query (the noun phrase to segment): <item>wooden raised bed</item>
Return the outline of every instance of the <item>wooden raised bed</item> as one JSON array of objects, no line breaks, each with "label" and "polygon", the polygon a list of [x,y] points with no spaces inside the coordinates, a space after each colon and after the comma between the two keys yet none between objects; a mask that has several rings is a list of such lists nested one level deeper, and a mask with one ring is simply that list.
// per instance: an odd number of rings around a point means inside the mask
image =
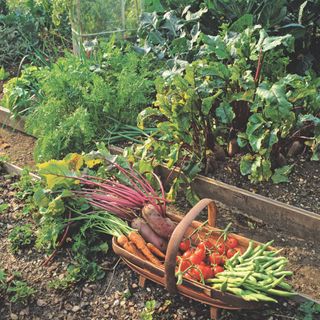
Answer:
[{"label": "wooden raised bed", "polygon": [[14,129],[22,132],[26,134],[25,129],[25,122],[23,118],[21,118],[17,119],[13,118],[12,114],[9,110],[5,108],[0,106],[0,122],[4,125],[8,126]]},{"label": "wooden raised bed", "polygon": [[[294,206],[285,204],[281,202],[225,183],[201,175],[197,175],[193,182],[194,189],[201,198],[211,198],[221,202],[230,207],[235,207],[247,214],[259,219],[272,226],[276,226],[286,230],[293,235],[305,239],[314,241],[316,239],[320,241],[319,233],[320,227],[320,215]],[[0,122],[24,132],[23,125],[23,119],[19,120],[12,119],[10,110],[0,107]],[[162,166],[158,168],[158,172],[165,182],[170,171],[165,167]],[[111,146],[110,151],[116,154],[121,154],[123,150],[118,147]]]}]

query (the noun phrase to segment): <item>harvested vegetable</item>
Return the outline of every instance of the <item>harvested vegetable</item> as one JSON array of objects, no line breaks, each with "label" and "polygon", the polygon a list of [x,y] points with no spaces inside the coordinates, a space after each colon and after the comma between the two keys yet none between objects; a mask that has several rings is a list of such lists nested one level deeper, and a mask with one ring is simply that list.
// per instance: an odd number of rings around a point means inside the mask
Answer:
[{"label": "harvested vegetable", "polygon": [[162,253],[164,252],[162,252],[156,247],[151,243],[147,243],[147,246],[151,252],[160,258],[165,259],[165,254]]},{"label": "harvested vegetable", "polygon": [[[126,242],[119,242],[119,238],[118,239],[118,243],[127,251],[140,258],[144,260],[145,258],[145,257],[137,248],[134,243],[128,241],[128,238]],[[124,238],[120,239],[120,240],[121,241]],[[125,237],[124,235],[123,237]]]},{"label": "harvested vegetable", "polygon": [[[278,302],[269,295],[286,297],[290,297],[294,295],[291,286],[285,282],[285,277],[293,274],[289,271],[283,271],[288,261],[285,257],[277,257],[277,252],[268,250],[273,241],[254,247],[253,241],[250,241],[247,250],[241,255],[237,253],[225,263],[225,271],[216,274],[216,278],[207,280],[212,283],[212,287],[220,291],[224,283],[223,290],[242,296],[245,300],[260,301],[258,300]],[[278,287],[281,289],[276,289]]]},{"label": "harvested vegetable", "polygon": [[155,207],[151,204],[147,204],[149,205],[144,206],[142,210],[142,215],[143,217],[149,225],[157,234],[163,238],[168,239],[170,238],[176,226],[176,225],[173,221],[168,218],[166,218],[162,215],[159,212],[156,207]]},{"label": "harvested vegetable", "polygon": [[177,284],[182,284],[184,278],[210,285],[215,289],[237,295],[248,301],[258,301],[277,302],[274,296],[290,297],[294,295],[291,287],[284,279],[293,273],[284,269],[288,261],[285,257],[277,256],[280,251],[272,251],[270,247],[273,241],[256,246],[253,241],[249,241],[247,248],[239,247],[239,243],[237,239],[227,234],[227,230],[231,225],[221,232],[219,237],[213,237],[211,232],[205,234],[204,239],[201,231],[203,224],[191,233],[193,239],[200,240],[199,244],[189,243],[190,236],[182,241],[179,246],[181,252],[177,259],[177,267],[176,272],[177,280]]},{"label": "harvested vegetable", "polygon": [[151,228],[144,219],[140,218],[135,218],[131,223],[132,228],[136,229],[147,242],[151,243],[157,248],[163,252],[165,252],[167,247],[167,242],[152,230]]},{"label": "harvested vegetable", "polygon": [[137,247],[144,255],[150,262],[158,266],[162,265],[162,264],[152,253],[147,246],[146,243],[142,237],[136,232],[133,231],[129,233],[128,237]]},{"label": "harvested vegetable", "polygon": [[154,175],[158,182],[162,193],[160,197],[147,180],[147,179],[133,169],[126,170],[116,163],[112,163],[126,179],[127,183],[126,184],[122,183],[117,179],[104,179],[97,177],[86,175],[79,177],[67,177],[70,178],[79,180],[82,188],[80,191],[74,191],[74,195],[87,199],[90,204],[97,208],[105,210],[118,216],[126,220],[130,221],[137,217],[144,207],[149,205],[164,219],[166,207],[166,202],[164,190],[160,180],[156,175]]}]

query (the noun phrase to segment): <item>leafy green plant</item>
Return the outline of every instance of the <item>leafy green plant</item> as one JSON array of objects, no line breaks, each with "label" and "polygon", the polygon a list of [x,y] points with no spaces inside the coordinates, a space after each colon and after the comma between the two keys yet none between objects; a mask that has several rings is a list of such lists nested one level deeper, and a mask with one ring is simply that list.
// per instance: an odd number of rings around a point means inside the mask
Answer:
[{"label": "leafy green plant", "polygon": [[138,32],[139,38],[139,44],[147,53],[151,50],[156,54],[159,59],[173,59],[176,63],[180,60],[185,60],[192,61],[196,51],[198,38],[200,34],[200,24],[199,20],[203,14],[207,12],[207,8],[200,9],[196,12],[189,11],[188,7],[180,14],[174,11],[170,11],[163,13],[158,13],[154,12],[150,13],[144,13],[141,18],[140,26]]},{"label": "leafy green plant", "polygon": [[104,277],[104,272],[98,264],[99,260],[103,254],[107,253],[109,247],[104,237],[98,236],[95,228],[97,223],[83,219],[77,219],[81,214],[90,212],[90,206],[82,199],[73,197],[72,189],[77,190],[78,186],[77,182],[72,179],[67,179],[58,175],[76,176],[80,174],[80,169],[87,170],[88,173],[94,174],[94,171],[90,172],[91,168],[98,166],[104,161],[95,154],[83,156],[76,154],[70,154],[63,160],[52,160],[46,163],[39,165],[39,174],[44,178],[41,184],[35,188],[33,197],[35,204],[39,209],[40,216],[36,219],[39,222],[36,243],[37,248],[50,254],[49,258],[44,261],[45,265],[52,259],[59,248],[65,245],[65,240],[68,235],[72,257],[72,262],[68,267],[65,276],[61,279],[53,279],[50,283],[50,287],[57,290],[65,289],[77,282],[84,279],[91,281],[95,281]]},{"label": "leafy green plant", "polygon": [[[83,59],[70,55],[60,59],[50,67],[42,70],[34,83],[37,83],[37,91],[35,99],[27,99],[24,110],[28,109],[29,114],[26,120],[26,127],[29,133],[38,137],[35,152],[35,156],[38,161],[47,160],[53,158],[59,158],[71,151],[78,152],[92,149],[92,144],[98,140],[102,140],[106,135],[106,129],[110,130],[120,122],[124,124],[134,124],[138,113],[151,102],[154,94],[154,87],[152,80],[155,76],[152,57],[146,56],[141,56],[133,51],[129,45],[117,46],[112,39],[108,44],[101,45],[101,50],[97,52],[96,58]],[[13,87],[5,96],[15,96]],[[27,90],[26,96],[30,98],[33,90]],[[111,118],[116,118],[118,122],[114,122]]]},{"label": "leafy green plant", "polygon": [[[245,133],[239,133],[238,138],[238,142],[241,147],[249,145],[252,153],[243,156],[240,166],[241,173],[248,176],[253,181],[258,181],[267,180],[272,176],[274,183],[287,182],[286,176],[290,173],[292,166],[284,166],[276,171],[274,176],[272,170],[272,160],[273,162],[273,169],[279,159],[279,155],[285,158],[286,152],[286,146],[290,145],[295,139],[299,139],[301,131],[305,130],[303,139],[311,148],[313,154],[311,160],[319,160],[319,118],[313,115],[319,115],[320,108],[313,109],[315,101],[319,99],[319,81],[314,82],[311,78],[294,75],[289,74],[277,82],[270,84],[265,83],[260,85],[256,91],[256,95],[259,99],[250,108],[255,112],[249,117]],[[297,133],[294,132],[298,129]]]},{"label": "leafy green plant", "polygon": [[21,303],[26,304],[31,297],[35,294],[36,290],[28,285],[25,281],[19,280],[21,276],[21,275],[17,273],[13,273],[13,276],[18,279],[12,281],[8,282],[8,276],[4,270],[0,268],[0,297],[1,295],[5,296],[7,293],[10,297],[10,301],[14,303]]},{"label": "leafy green plant", "polygon": [[0,81],[5,81],[3,80],[9,79],[7,78],[11,75],[7,72],[6,72],[5,68],[1,66],[0,69]]},{"label": "leafy green plant", "polygon": [[15,253],[19,250],[30,245],[32,242],[34,233],[32,229],[32,225],[30,224],[26,224],[22,226],[18,226],[13,229],[12,230],[9,235],[8,238],[10,242],[12,252]]},{"label": "leafy green plant", "polygon": [[70,46],[70,40],[71,31],[69,23],[65,15],[61,15],[59,26],[54,25],[52,15],[54,5],[56,1],[44,0],[39,1],[37,0],[17,1],[13,0],[7,3],[7,10],[0,17],[0,32],[3,45],[0,50],[0,56],[6,65],[18,62],[23,59],[23,61],[31,61],[38,65],[47,64],[47,60],[53,59],[62,54],[63,49]]},{"label": "leafy green plant", "polygon": [[7,293],[11,296],[10,299],[11,302],[15,303],[19,302],[20,303],[26,304],[31,297],[36,293],[36,290],[30,286],[25,282],[20,280],[13,280],[9,285],[7,289]]},{"label": "leafy green plant", "polygon": [[153,315],[155,311],[156,303],[156,301],[154,300],[150,300],[145,302],[145,306],[143,310],[140,315],[140,319],[143,320],[151,320],[153,319]]},{"label": "leafy green plant", "polygon": [[[259,27],[252,27],[238,34],[223,31],[220,36],[201,35],[202,43],[198,56],[202,58],[195,61],[182,70],[165,72],[165,77],[156,81],[157,97],[153,108],[148,108],[141,112],[138,119],[138,125],[143,128],[146,120],[151,118],[156,122],[158,132],[145,141],[144,145],[135,148],[135,154],[144,159],[155,159],[171,168],[179,165],[186,174],[191,178],[198,172],[210,166],[210,161],[233,139],[239,134],[246,130],[248,120],[253,112],[257,112],[256,106],[264,102],[260,93],[264,92],[263,86],[284,76],[288,60],[285,56],[285,50],[292,50],[292,40],[291,36],[273,37],[268,36],[264,30]],[[182,183],[180,175],[173,183],[173,187]],[[263,54],[265,63],[259,66]],[[259,85],[261,73],[264,81]],[[277,71],[273,72],[275,65]]]},{"label": "leafy green plant", "polygon": [[303,313],[302,314],[301,320],[314,320],[316,315],[320,315],[320,304],[315,303],[310,301],[311,302],[306,302],[300,305],[299,308],[299,313]]},{"label": "leafy green plant", "polygon": [[1,101],[1,104],[12,112],[14,116],[25,116],[30,113],[35,106],[37,102],[37,97],[39,94],[39,90],[37,78],[40,74],[40,72],[38,68],[34,66],[30,66],[23,70],[20,77],[13,78],[7,82],[4,86],[4,95]]}]

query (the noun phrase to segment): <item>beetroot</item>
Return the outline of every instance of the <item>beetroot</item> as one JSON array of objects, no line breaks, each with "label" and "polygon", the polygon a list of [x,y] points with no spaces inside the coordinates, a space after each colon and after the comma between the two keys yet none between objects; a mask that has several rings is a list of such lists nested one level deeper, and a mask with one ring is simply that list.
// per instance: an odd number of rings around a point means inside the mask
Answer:
[{"label": "beetroot", "polygon": [[176,226],[176,225],[173,221],[168,218],[163,217],[159,212],[152,204],[147,204],[149,205],[144,206],[142,210],[142,216],[153,230],[155,232],[160,236],[165,239],[169,239],[171,236]]},{"label": "beetroot", "polygon": [[140,218],[135,218],[131,223],[131,227],[138,230],[138,231],[146,242],[148,242],[152,244],[156,247],[163,252],[165,252],[167,247],[167,242],[152,230],[151,228],[144,219]]}]

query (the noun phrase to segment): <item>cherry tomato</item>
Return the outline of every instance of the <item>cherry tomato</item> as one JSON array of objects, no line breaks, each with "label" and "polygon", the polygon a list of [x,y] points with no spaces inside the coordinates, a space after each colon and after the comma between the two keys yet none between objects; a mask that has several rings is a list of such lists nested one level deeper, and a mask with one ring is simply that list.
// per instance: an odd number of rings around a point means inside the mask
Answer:
[{"label": "cherry tomato", "polygon": [[224,268],[223,267],[218,265],[219,266],[214,267],[213,272],[215,276],[216,274],[224,271]]},{"label": "cherry tomato", "polygon": [[206,240],[208,241],[203,241],[198,244],[197,248],[203,249],[204,251],[212,249],[213,245],[210,241]]},{"label": "cherry tomato", "polygon": [[212,264],[219,265],[223,265],[223,260],[221,255],[217,252],[213,252],[209,257],[209,259]]},{"label": "cherry tomato", "polygon": [[189,259],[192,263],[193,264],[197,265],[201,263],[201,261],[203,261],[205,257],[205,253],[203,249],[197,248],[193,254],[191,255]]},{"label": "cherry tomato", "polygon": [[226,255],[228,259],[229,259],[234,256],[237,252],[238,251],[233,248],[231,248],[227,250]]},{"label": "cherry tomato", "polygon": [[187,260],[183,260],[179,263],[181,264],[180,268],[180,272],[181,271],[183,272],[191,266],[191,262]]},{"label": "cherry tomato", "polygon": [[228,237],[227,242],[227,246],[231,249],[232,249],[238,246],[238,240],[234,238],[230,237]]},{"label": "cherry tomato", "polygon": [[183,253],[182,257],[185,259],[191,258],[189,257],[194,253],[195,249],[193,248],[188,249],[186,252]]},{"label": "cherry tomato", "polygon": [[220,254],[221,255],[225,254],[226,248],[224,243],[220,241],[218,242],[216,242],[215,247],[216,249]]},{"label": "cherry tomato", "polygon": [[202,280],[201,279],[200,271],[195,268],[193,270],[192,268],[189,272],[188,270],[189,275],[195,280],[198,281]]},{"label": "cherry tomato", "polygon": [[214,275],[213,271],[210,266],[206,265],[202,265],[201,267],[200,265],[200,270],[202,273],[203,277],[205,280],[213,277]]},{"label": "cherry tomato", "polygon": [[186,251],[190,248],[191,244],[191,243],[190,239],[186,239],[180,243],[179,248],[180,250],[185,252]]}]

